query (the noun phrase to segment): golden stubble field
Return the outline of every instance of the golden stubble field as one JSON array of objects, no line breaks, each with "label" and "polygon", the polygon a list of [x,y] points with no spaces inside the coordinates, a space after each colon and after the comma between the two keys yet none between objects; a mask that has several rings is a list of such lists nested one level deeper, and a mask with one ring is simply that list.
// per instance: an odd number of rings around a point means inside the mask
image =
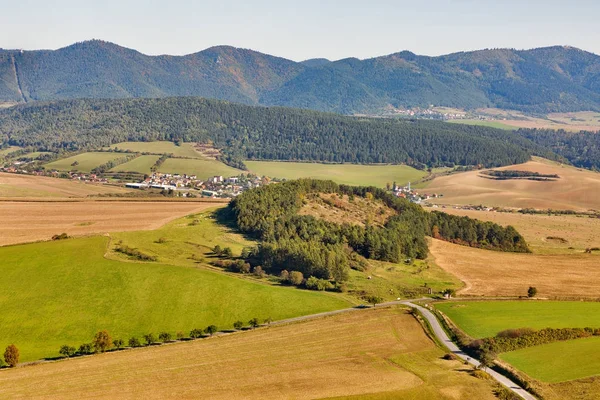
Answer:
[{"label": "golden stubble field", "polygon": [[497,170],[517,170],[537,172],[545,174],[558,174],[560,179],[553,181],[508,180],[492,180],[480,176],[480,171],[472,171],[439,177],[433,180],[426,188],[421,190],[426,193],[441,193],[444,197],[433,200],[439,204],[449,204],[497,206],[521,208],[586,210],[593,209],[600,210],[600,173],[590,171],[562,165],[542,159],[536,158],[526,163],[499,168]]},{"label": "golden stubble field", "polygon": [[526,296],[529,285],[538,288],[538,297],[545,297],[600,298],[600,254],[562,254],[552,255],[505,253],[468,247],[433,239],[430,245],[430,250],[438,266],[462,280],[466,286],[457,293],[464,296]]},{"label": "golden stubble field", "polygon": [[0,201],[0,245],[6,245],[44,240],[49,240],[55,234],[66,233],[71,236],[78,236],[90,234],[101,234],[111,232],[146,230],[155,229],[174,219],[193,213],[199,212],[212,207],[216,207],[224,203],[204,202],[130,201],[83,200],[80,201]]},{"label": "golden stubble field", "polygon": [[122,399],[206,398],[215,399],[309,399],[382,393],[384,398],[464,399],[468,398],[493,399],[490,383],[470,376],[462,362],[441,360],[443,352],[427,338],[421,326],[402,309],[366,310],[205,340],[119,352],[19,368],[0,372],[0,398],[53,398],[70,399],[93,398]]}]

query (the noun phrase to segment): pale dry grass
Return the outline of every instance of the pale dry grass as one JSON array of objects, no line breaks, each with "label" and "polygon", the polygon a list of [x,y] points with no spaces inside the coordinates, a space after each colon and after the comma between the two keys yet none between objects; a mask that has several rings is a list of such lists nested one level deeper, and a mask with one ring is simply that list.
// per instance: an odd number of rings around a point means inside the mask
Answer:
[{"label": "pale dry grass", "polygon": [[473,171],[435,178],[423,191],[427,193],[442,193],[444,197],[432,200],[439,204],[466,204],[523,208],[584,210],[593,209],[600,210],[600,173],[562,165],[545,160],[537,158],[527,163],[498,168],[500,170],[517,170],[537,172],[545,174],[558,174],[560,179],[553,181],[508,180],[495,180],[481,177],[479,171]]},{"label": "pale dry grass", "polygon": [[340,224],[345,223],[354,224],[364,226],[367,221],[371,224],[383,226],[388,219],[396,213],[390,208],[385,206],[381,201],[375,200],[371,200],[357,196],[356,195],[351,202],[348,195],[344,195],[340,198],[337,194],[320,194],[307,197],[306,203],[297,214],[302,215],[310,215],[331,222]]},{"label": "pale dry grass", "polygon": [[218,203],[200,202],[132,201],[46,201],[42,202],[14,201],[0,201],[0,245],[23,243],[41,240],[49,240],[53,235],[65,232],[71,236],[77,236],[89,234],[101,234],[109,232],[148,230],[155,229],[174,219],[212,207],[218,206]]},{"label": "pale dry grass", "polygon": [[515,110],[509,110],[491,109],[487,109],[478,109],[479,112],[498,118],[497,121],[503,124],[517,128],[557,129],[573,132],[578,132],[582,130],[589,131],[600,131],[600,112],[587,111],[564,113],[551,113],[545,118],[534,117]]},{"label": "pale dry grass", "polygon": [[118,187],[80,182],[64,179],[27,175],[0,173],[0,198],[30,197],[51,198],[60,198],[83,197],[94,195],[110,193],[125,193],[131,191]]},{"label": "pale dry grass", "polygon": [[[489,384],[458,371],[460,362],[439,360],[442,354],[425,335],[420,325],[410,315],[398,310],[382,309],[349,313],[332,317],[205,340],[100,355],[0,372],[0,398],[51,398],[70,399],[93,398],[122,399],[207,398],[216,399],[309,399],[396,391],[402,399],[402,393],[423,390],[437,398],[448,398],[447,393],[457,394],[458,398],[494,399]],[[427,358],[428,372],[412,373],[410,369],[418,370],[421,358]],[[434,382],[424,382],[432,375],[436,376]]]},{"label": "pale dry grass", "polygon": [[594,254],[547,255],[509,253],[477,249],[433,239],[430,245],[430,250],[438,266],[462,280],[467,285],[457,293],[462,295],[483,296],[525,296],[529,286],[536,286],[539,297],[575,297],[598,298],[600,294],[600,255]]},{"label": "pale dry grass", "polygon": [[[511,225],[517,229],[526,240],[531,250],[536,253],[545,254],[551,253],[556,254],[565,254],[580,253],[587,248],[600,247],[600,219],[587,216],[532,214],[469,210],[450,208],[444,208],[444,212],[455,215],[464,216],[485,221],[490,221],[504,226]],[[555,238],[563,238],[567,242],[563,242]]]}]

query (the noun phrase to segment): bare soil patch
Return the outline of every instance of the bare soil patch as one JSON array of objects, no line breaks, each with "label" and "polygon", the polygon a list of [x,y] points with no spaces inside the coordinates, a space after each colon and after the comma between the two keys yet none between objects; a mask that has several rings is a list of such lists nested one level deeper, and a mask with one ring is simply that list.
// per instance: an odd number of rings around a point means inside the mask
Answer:
[{"label": "bare soil patch", "polygon": [[536,286],[539,297],[565,297],[598,298],[600,293],[600,255],[594,254],[549,255],[508,253],[484,250],[457,245],[435,239],[431,241],[430,250],[438,266],[465,282],[466,287],[459,291],[461,295],[484,296],[525,296],[529,286]]},{"label": "bare soil patch", "polygon": [[575,210],[583,211],[591,209],[600,210],[600,173],[590,171],[567,166],[537,158],[532,161],[522,164],[498,168],[496,170],[517,170],[559,175],[560,179],[553,181],[508,180],[500,181],[488,179],[481,176],[479,170],[439,177],[433,180],[423,191],[427,193],[436,193],[443,194],[443,198],[435,199],[435,203],[446,204],[478,205],[544,209]]}]

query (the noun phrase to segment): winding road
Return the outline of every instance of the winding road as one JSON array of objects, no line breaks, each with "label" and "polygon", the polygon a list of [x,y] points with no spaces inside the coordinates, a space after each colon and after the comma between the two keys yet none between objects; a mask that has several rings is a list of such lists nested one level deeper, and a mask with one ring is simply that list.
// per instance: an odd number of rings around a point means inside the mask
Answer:
[{"label": "winding road", "polygon": [[[479,367],[480,362],[464,353],[448,336],[433,313],[426,308],[415,304],[410,301],[401,301],[393,303],[402,304],[418,309],[421,314],[425,317],[431,326],[435,335],[439,341],[445,345],[452,353],[476,367]],[[522,398],[528,400],[536,400],[536,398],[517,384],[508,378],[486,367],[485,371],[501,384]]]}]

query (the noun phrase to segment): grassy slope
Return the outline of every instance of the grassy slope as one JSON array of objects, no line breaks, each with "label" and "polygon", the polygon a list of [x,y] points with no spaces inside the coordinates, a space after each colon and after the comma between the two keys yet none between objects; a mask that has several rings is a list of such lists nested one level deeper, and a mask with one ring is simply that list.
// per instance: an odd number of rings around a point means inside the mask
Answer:
[{"label": "grassy slope", "polygon": [[161,156],[157,155],[142,155],[126,163],[117,166],[111,169],[110,172],[138,172],[144,174],[151,174],[151,168]]},{"label": "grassy slope", "polygon": [[439,303],[435,306],[446,314],[449,318],[468,334],[476,338],[494,336],[501,330],[527,327],[537,329],[549,327],[557,328],[570,327],[600,327],[600,303],[596,302],[522,301],[471,301],[467,302],[457,302]]},{"label": "grassy slope", "polygon": [[174,173],[195,175],[200,179],[206,179],[212,176],[219,175],[226,177],[235,176],[241,174],[243,171],[230,167],[218,161],[214,160],[186,159],[169,158],[160,166],[159,171],[165,173]]},{"label": "grassy slope", "polygon": [[426,175],[426,173],[404,165],[371,165],[337,164],[301,163],[291,162],[252,161],[246,161],[246,165],[250,171],[259,175],[264,175],[277,178],[293,179],[302,178],[329,179],[341,184],[385,187],[386,183],[392,184],[395,180],[400,185],[411,181],[415,181]]},{"label": "grassy slope", "polygon": [[175,145],[175,143],[166,141],[155,141],[153,142],[124,142],[115,144],[109,147],[115,149],[127,150],[135,152],[143,152],[155,154],[172,154],[175,156],[197,158],[203,158],[201,154],[194,149],[191,143],[184,143],[180,146]]},{"label": "grassy slope", "polygon": [[10,146],[4,149],[0,149],[0,156],[3,156],[15,151],[19,150],[21,148],[17,146]]},{"label": "grassy slope", "polygon": [[[124,154],[101,152],[87,152],[89,153],[84,153],[74,156],[54,161],[45,165],[46,170],[50,170],[55,169],[61,171],[69,171],[74,170],[82,172],[90,172],[93,168],[115,159],[126,156]],[[76,161],[80,163],[75,166],[70,165]]]},{"label": "grassy slope", "polygon": [[293,324],[278,326],[212,339],[105,354],[40,365],[33,368],[19,368],[0,373],[0,397],[81,399],[93,397],[161,399],[166,398],[255,399],[314,399],[322,397],[351,396],[373,399],[470,399],[493,400],[492,389],[490,382],[469,376],[467,367],[457,361],[442,360],[443,352],[430,341],[414,318],[400,309],[365,310]]},{"label": "grassy slope", "polygon": [[471,125],[484,126],[501,129],[508,130],[515,130],[519,128],[499,121],[475,120],[462,119],[458,120],[451,120],[447,122],[454,123]]},{"label": "grassy slope", "polygon": [[502,354],[500,358],[536,379],[549,383],[554,383],[594,376],[600,374],[600,341],[600,337],[589,338],[557,342],[518,350]]},{"label": "grassy slope", "polygon": [[50,242],[0,248],[1,271],[0,290],[0,348],[14,342],[20,349],[22,362],[55,355],[62,344],[77,345],[90,340],[97,330],[106,329],[116,337],[128,338],[133,335],[139,336],[149,332],[169,331],[173,333],[213,324],[223,328],[230,328],[235,320],[248,320],[254,317],[279,319],[346,307],[348,303],[331,295],[282,287],[276,287],[235,278],[203,269],[147,263],[122,262],[103,258],[108,238],[94,237],[56,242]]}]

